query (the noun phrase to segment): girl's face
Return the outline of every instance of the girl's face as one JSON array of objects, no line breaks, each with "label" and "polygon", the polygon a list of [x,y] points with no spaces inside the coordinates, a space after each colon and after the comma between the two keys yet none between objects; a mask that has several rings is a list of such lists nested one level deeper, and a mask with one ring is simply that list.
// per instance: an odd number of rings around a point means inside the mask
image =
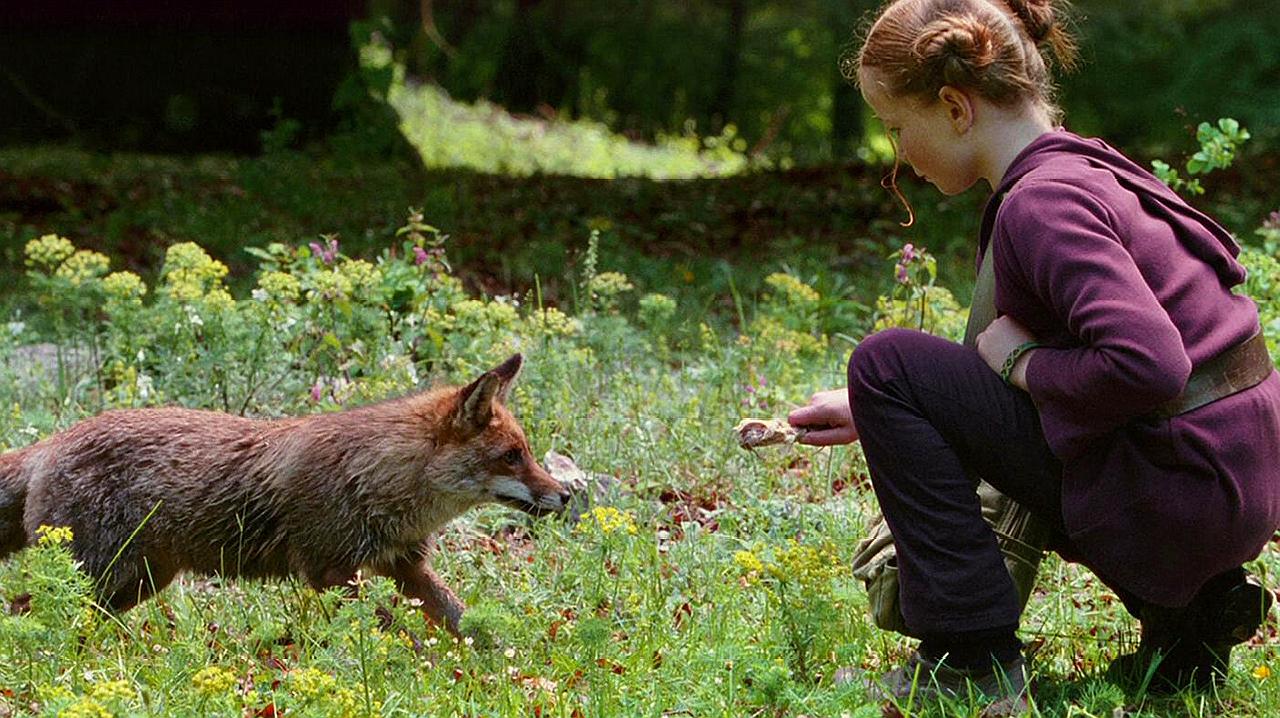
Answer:
[{"label": "girl's face", "polygon": [[916,173],[934,185],[945,195],[961,194],[981,178],[967,122],[957,122],[955,102],[938,98],[926,103],[912,98],[891,95],[875,70],[863,68],[858,71],[863,96],[890,133],[896,137],[896,145],[900,158],[910,164]]}]

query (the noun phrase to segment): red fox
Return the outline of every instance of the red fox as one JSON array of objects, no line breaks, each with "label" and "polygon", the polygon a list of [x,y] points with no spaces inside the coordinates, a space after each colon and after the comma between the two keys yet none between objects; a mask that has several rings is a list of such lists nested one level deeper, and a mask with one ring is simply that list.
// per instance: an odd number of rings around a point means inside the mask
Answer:
[{"label": "red fox", "polygon": [[427,616],[456,633],[465,607],[429,566],[428,548],[435,533],[455,516],[480,503],[498,501],[536,515],[564,510],[569,495],[564,487],[535,462],[521,428],[504,403],[524,360],[519,353],[464,387],[442,388],[335,413],[268,421],[180,408],[116,410],[83,421],[36,444],[0,456],[0,559],[34,542],[38,526],[69,526],[74,534],[70,548],[84,571],[96,579],[99,602],[115,611],[125,611],[165,587],[181,571],[248,577],[300,576],[318,590],[345,584],[362,568],[394,579],[403,594],[420,599]]}]

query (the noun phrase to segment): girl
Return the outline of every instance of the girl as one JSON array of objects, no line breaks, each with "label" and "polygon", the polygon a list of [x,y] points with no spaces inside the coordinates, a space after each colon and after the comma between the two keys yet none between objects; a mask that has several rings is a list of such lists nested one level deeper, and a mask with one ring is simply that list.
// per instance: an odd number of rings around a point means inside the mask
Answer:
[{"label": "girl", "polygon": [[894,138],[897,155],[947,196],[983,181],[994,191],[982,217],[978,256],[993,253],[997,318],[977,339],[976,351],[923,333],[894,329],[866,337],[850,359],[847,390],[822,391],[788,417],[793,426],[812,428],[803,441],[819,446],[861,440],[876,495],[897,547],[902,614],[920,646],[908,665],[878,681],[878,692],[906,696],[914,679],[950,694],[972,684],[1006,694],[1020,694],[1024,681],[1015,592],[974,492],[980,476],[1054,527],[1050,548],[1091,568],[1142,622],[1139,650],[1112,665],[1122,675],[1143,675],[1152,664],[1161,687],[1203,686],[1224,675],[1231,646],[1251,637],[1265,616],[1271,598],[1240,566],[1258,555],[1280,523],[1280,381],[1262,347],[1254,302],[1231,291],[1246,276],[1227,232],[1107,144],[1061,130],[1044,51],[1070,66],[1074,49],[1050,0],[896,0],[885,5],[850,68],[866,99]]}]

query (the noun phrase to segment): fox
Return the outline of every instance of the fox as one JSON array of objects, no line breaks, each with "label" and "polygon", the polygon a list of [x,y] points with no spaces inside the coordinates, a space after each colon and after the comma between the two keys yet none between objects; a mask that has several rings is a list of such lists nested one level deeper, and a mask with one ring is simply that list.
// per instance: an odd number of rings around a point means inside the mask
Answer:
[{"label": "fox", "polygon": [[537,516],[562,512],[570,500],[570,492],[535,461],[523,431],[505,403],[525,360],[517,353],[463,387],[445,386],[334,413],[265,420],[186,408],[115,409],[81,421],[37,443],[0,455],[0,560],[34,543],[40,526],[71,527],[71,554],[94,581],[97,602],[112,612],[123,613],[166,587],[180,573],[269,579],[295,576],[319,591],[349,584],[361,570],[392,578],[402,595],[419,600],[426,617],[458,636],[465,605],[430,567],[435,535],[453,518],[482,503],[498,502]]}]

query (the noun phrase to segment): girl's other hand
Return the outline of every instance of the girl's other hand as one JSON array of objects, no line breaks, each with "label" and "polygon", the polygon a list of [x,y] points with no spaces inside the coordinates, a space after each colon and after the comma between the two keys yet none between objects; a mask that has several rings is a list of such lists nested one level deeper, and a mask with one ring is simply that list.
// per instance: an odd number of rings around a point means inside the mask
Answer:
[{"label": "girl's other hand", "polygon": [[[1006,315],[996,319],[976,337],[975,346],[980,356],[993,371],[999,372],[1010,352],[1021,344],[1036,339],[1026,328],[1010,316]],[[1025,389],[1025,359],[1031,354],[1027,352],[1019,362],[1011,379],[1015,385]]]},{"label": "girl's other hand", "polygon": [[836,389],[816,393],[811,396],[808,405],[794,410],[788,415],[788,421],[793,427],[806,429],[806,433],[798,439],[798,443],[820,446],[847,444],[858,440],[858,433],[853,422],[847,389]]}]

